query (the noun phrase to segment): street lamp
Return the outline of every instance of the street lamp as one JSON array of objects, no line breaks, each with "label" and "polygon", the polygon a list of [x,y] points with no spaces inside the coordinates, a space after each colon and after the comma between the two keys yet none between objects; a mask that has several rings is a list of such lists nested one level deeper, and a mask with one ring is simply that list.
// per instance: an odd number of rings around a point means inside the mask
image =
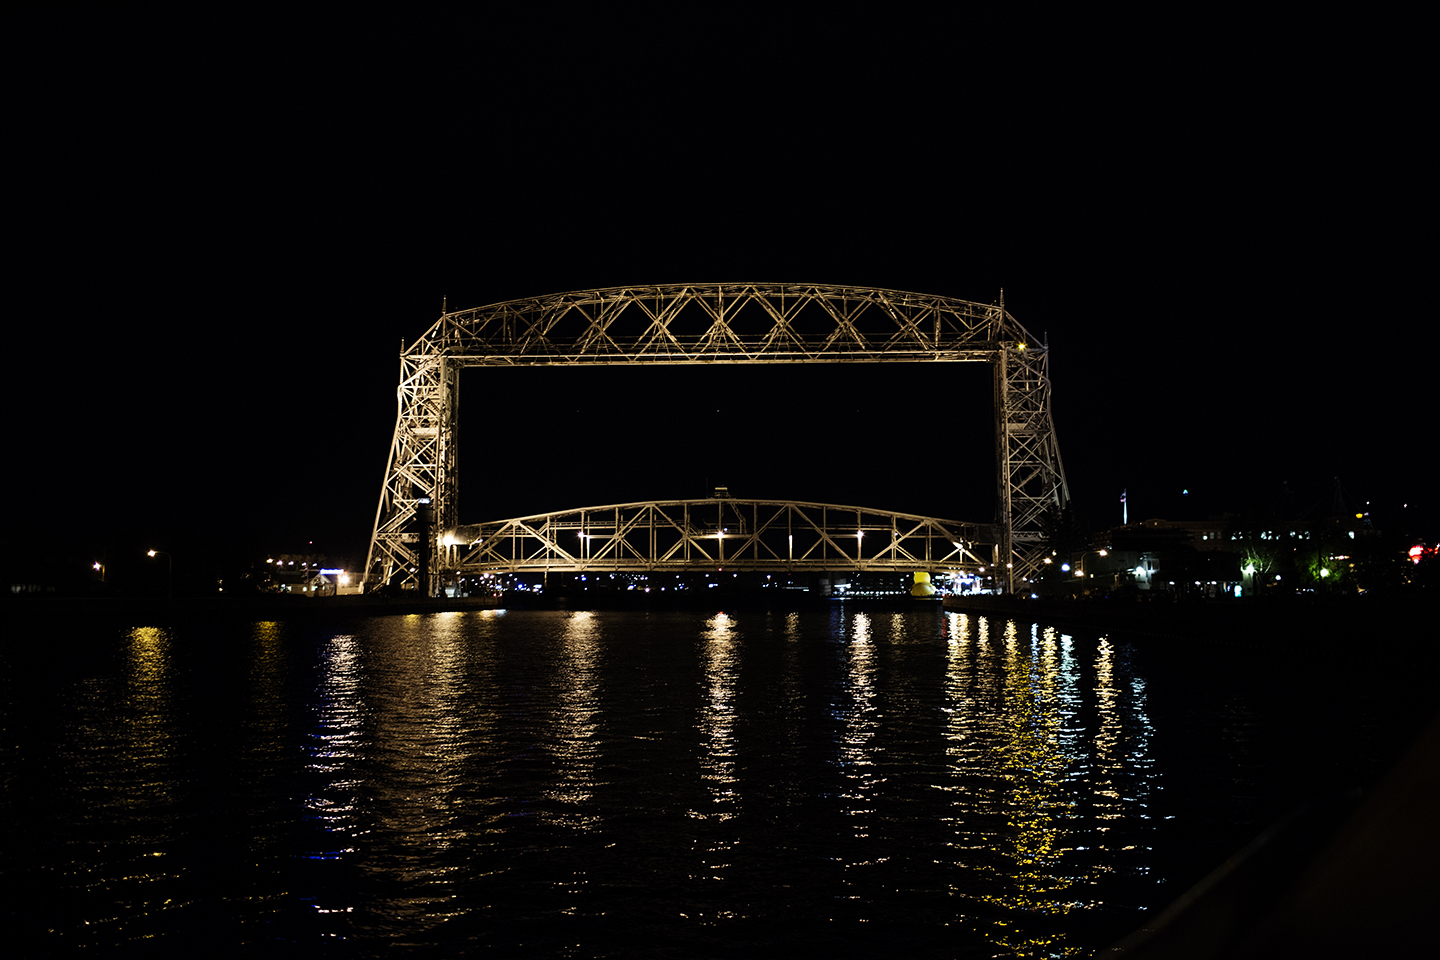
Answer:
[{"label": "street lamp", "polygon": [[167,552],[152,549],[148,551],[148,556],[153,558],[158,555],[165,556],[167,561],[167,597],[173,597],[173,557]]},{"label": "street lamp", "polygon": [[1097,551],[1086,551],[1082,553],[1081,559],[1077,564],[1075,574],[1078,578],[1085,576],[1083,569],[1084,558],[1092,554],[1102,557],[1108,556],[1108,551],[1104,549]]}]

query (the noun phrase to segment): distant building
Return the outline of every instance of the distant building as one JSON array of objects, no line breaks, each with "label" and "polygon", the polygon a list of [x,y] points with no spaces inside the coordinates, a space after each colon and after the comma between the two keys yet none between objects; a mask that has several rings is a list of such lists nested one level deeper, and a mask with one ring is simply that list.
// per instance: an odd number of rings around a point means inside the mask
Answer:
[{"label": "distant building", "polygon": [[1247,521],[1235,517],[1204,521],[1175,521],[1152,519],[1104,530],[1093,538],[1094,549],[1072,556],[1071,561],[1079,575],[1073,589],[1088,593],[1142,592],[1161,591],[1180,596],[1233,597],[1254,595],[1263,589],[1277,589],[1309,560],[1319,564],[1348,559],[1340,544],[1373,534],[1367,515],[1290,523]]},{"label": "distant building", "polygon": [[361,578],[357,573],[349,571],[344,564],[321,555],[278,554],[266,559],[270,569],[270,581],[275,592],[306,596],[356,595],[362,592]]}]

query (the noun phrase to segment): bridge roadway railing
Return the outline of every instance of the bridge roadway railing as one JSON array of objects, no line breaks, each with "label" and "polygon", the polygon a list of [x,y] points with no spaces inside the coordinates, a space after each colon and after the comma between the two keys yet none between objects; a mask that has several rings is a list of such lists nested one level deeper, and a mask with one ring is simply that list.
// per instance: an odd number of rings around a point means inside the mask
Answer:
[{"label": "bridge roadway railing", "polygon": [[442,568],[457,573],[556,571],[672,571],[725,569],[735,571],[878,571],[979,572],[990,566],[997,533],[992,526],[842,505],[788,501],[735,499],[727,497],[597,506],[456,527],[439,535]]}]

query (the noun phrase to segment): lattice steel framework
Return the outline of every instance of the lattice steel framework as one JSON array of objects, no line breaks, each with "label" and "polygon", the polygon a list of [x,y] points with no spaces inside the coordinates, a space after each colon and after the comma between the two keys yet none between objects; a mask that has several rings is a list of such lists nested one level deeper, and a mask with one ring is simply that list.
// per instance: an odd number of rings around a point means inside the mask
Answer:
[{"label": "lattice steel framework", "polygon": [[[556,294],[446,313],[408,349],[402,344],[397,419],[365,569],[367,582],[409,581],[430,595],[443,561],[439,539],[457,527],[458,370],[470,366],[577,366],[657,364],[897,362],[988,362],[993,368],[996,426],[997,506],[994,538],[998,563],[1015,579],[1033,575],[1043,560],[1041,516],[1070,500],[1052,420],[1047,350],[999,304],[983,304],[937,296],[875,288],[805,284],[732,283],[621,287]],[[424,544],[417,522],[428,506],[433,516]]]},{"label": "lattice steel framework", "polygon": [[872,510],[861,507],[789,501],[745,500],[726,497],[599,506],[459,527],[441,537],[442,569],[466,574],[490,572],[673,571],[704,569],[792,572],[844,570],[974,572],[990,563],[972,552],[973,544],[993,541],[993,530],[984,525]]}]

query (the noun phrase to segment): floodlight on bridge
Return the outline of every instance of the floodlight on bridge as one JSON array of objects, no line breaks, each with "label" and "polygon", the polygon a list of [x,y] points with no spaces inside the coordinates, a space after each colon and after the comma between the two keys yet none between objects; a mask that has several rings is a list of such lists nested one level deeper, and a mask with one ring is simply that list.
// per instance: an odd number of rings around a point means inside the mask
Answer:
[{"label": "floodlight on bridge", "polygon": [[[993,368],[997,499],[994,523],[983,525],[993,567],[1008,570],[1010,586],[1041,568],[1046,545],[1042,519],[1070,501],[1051,415],[1048,351],[999,304],[986,304],[880,288],[807,284],[720,283],[621,287],[547,295],[443,314],[417,341],[401,350],[397,417],[367,558],[366,580],[373,584],[399,580],[433,596],[443,548],[430,532],[458,529],[458,477],[459,369],[466,367],[641,365],[654,364],[898,362],[986,362]],[[417,523],[422,501],[434,501],[424,523]]]}]

